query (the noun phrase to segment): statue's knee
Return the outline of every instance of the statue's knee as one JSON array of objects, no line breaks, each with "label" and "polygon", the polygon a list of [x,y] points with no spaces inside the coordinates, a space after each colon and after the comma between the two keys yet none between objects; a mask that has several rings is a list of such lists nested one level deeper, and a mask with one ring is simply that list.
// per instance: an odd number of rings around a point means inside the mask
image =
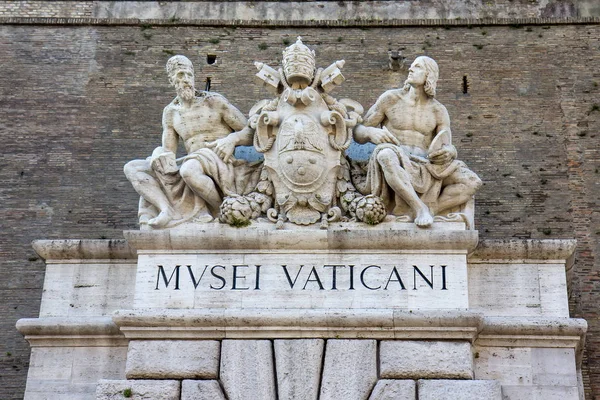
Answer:
[{"label": "statue's knee", "polygon": [[124,168],[123,169],[125,176],[131,181],[136,179],[136,176],[139,171],[140,173],[140,165],[139,160],[132,160],[125,164]]},{"label": "statue's knee", "polygon": [[188,160],[182,164],[179,171],[182,178],[186,181],[193,179],[193,177],[203,174],[202,168],[199,162],[195,160]]},{"label": "statue's knee", "polygon": [[390,165],[395,162],[397,163],[398,162],[398,158],[395,152],[392,150],[388,148],[389,149],[384,149],[378,152],[377,156],[376,157],[379,164],[383,166],[387,166]]},{"label": "statue's knee", "polygon": [[466,179],[464,180],[464,184],[466,187],[470,195],[474,195],[477,190],[483,185],[482,181],[475,173],[471,172],[470,171],[467,175]]}]

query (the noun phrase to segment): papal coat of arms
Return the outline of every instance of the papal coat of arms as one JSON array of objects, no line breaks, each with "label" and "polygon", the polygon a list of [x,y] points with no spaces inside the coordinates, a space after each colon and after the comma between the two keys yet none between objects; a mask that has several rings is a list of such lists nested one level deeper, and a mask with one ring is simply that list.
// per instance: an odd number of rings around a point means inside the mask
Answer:
[{"label": "papal coat of arms", "polygon": [[[356,102],[346,99],[338,101],[328,94],[335,86],[341,84],[344,78],[341,72],[344,62],[339,60],[326,68],[315,68],[315,54],[298,38],[297,42],[283,51],[283,68],[276,70],[262,63],[257,63],[259,80],[278,96],[273,99],[260,102],[251,110],[250,125],[255,130],[254,143],[256,150],[264,154],[264,165],[257,191],[242,199],[238,197],[224,202],[223,217],[227,218],[227,208],[235,208],[236,204],[251,199],[250,203],[262,200],[263,208],[269,204],[266,215],[281,228],[286,221],[301,225],[308,225],[320,222],[322,227],[326,227],[328,223],[346,218],[357,218],[356,205],[361,199],[371,203],[371,212],[359,219],[378,224],[385,216],[384,206],[373,196],[364,196],[357,192],[351,182],[349,166],[343,154],[352,141],[352,128],[361,121],[362,107]],[[272,198],[268,200],[261,196]]]}]

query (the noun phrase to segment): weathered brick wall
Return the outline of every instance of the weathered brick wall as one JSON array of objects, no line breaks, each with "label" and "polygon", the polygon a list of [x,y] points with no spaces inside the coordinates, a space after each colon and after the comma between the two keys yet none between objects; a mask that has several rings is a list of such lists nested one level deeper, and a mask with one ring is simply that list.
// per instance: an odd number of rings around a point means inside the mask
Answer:
[{"label": "weathered brick wall", "polygon": [[53,17],[76,18],[87,18],[91,17],[94,9],[94,1],[66,1],[20,0],[15,1],[0,1],[0,17]]},{"label": "weathered brick wall", "polygon": [[[439,100],[448,107],[459,156],[486,182],[477,197],[476,224],[482,237],[571,238],[579,239],[572,303],[573,315],[589,321],[586,374],[589,394],[600,396],[600,329],[599,316],[600,186],[600,25],[346,28],[254,28],[110,26],[0,25],[0,58],[4,63],[0,81],[0,130],[3,141],[0,174],[0,255],[3,275],[0,286],[0,344],[0,399],[22,399],[29,356],[28,345],[14,328],[17,318],[37,316],[45,266],[30,247],[30,240],[42,238],[120,238],[122,230],[136,228],[137,196],[121,171],[127,160],[146,156],[160,143],[161,110],[174,96],[165,79],[164,64],[173,53],[187,54],[196,65],[198,87],[210,75],[213,87],[246,113],[256,100],[269,96],[254,83],[254,59],[278,66],[283,46],[298,35],[317,52],[318,65],[325,66],[338,59],[346,59],[344,86],[333,93],[339,98],[350,97],[369,107],[384,90],[400,85],[407,72],[388,69],[388,49],[402,48],[408,62],[421,53],[434,57],[440,65]],[[206,54],[217,54],[217,64],[207,65]],[[462,93],[465,76],[469,93]]]}]

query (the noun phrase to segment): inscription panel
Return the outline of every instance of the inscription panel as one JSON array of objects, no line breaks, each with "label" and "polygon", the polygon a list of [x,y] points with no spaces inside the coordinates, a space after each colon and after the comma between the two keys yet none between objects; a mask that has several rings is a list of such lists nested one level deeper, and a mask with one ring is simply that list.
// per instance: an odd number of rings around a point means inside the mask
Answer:
[{"label": "inscription panel", "polygon": [[467,309],[468,302],[466,255],[455,252],[401,252],[260,252],[235,252],[205,253],[150,252],[139,255],[134,308],[392,308],[415,309]]}]

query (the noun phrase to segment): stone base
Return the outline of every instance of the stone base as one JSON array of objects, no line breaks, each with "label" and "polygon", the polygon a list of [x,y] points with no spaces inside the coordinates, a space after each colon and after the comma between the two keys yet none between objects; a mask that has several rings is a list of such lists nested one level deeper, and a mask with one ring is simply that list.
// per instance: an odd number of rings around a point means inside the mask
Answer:
[{"label": "stone base", "polygon": [[[163,399],[298,400],[424,400],[429,399],[580,400],[578,375],[586,321],[568,318],[566,263],[574,248],[573,241],[484,241],[477,246],[476,231],[400,229],[400,224],[348,231],[332,225],[329,229],[268,230],[221,227],[215,230],[177,230],[165,232],[127,232],[130,242],[94,241],[46,241],[35,245],[48,264],[40,318],[20,320],[16,326],[33,347],[25,400],[56,398],[74,400],[141,398]],[[260,278],[272,291],[261,285],[262,294],[247,279],[250,264],[261,264]],[[369,289],[377,285],[376,266],[387,271],[388,288]],[[230,286],[217,289],[202,287],[207,276],[217,283],[220,275]],[[304,256],[309,273],[304,278],[298,266],[285,272],[280,265],[301,264]],[[319,281],[316,274],[327,270],[330,281]],[[401,264],[411,272],[410,276],[403,275]],[[361,283],[361,291],[348,283]],[[349,264],[356,268],[351,278]],[[348,275],[342,279],[343,264]]]}]

